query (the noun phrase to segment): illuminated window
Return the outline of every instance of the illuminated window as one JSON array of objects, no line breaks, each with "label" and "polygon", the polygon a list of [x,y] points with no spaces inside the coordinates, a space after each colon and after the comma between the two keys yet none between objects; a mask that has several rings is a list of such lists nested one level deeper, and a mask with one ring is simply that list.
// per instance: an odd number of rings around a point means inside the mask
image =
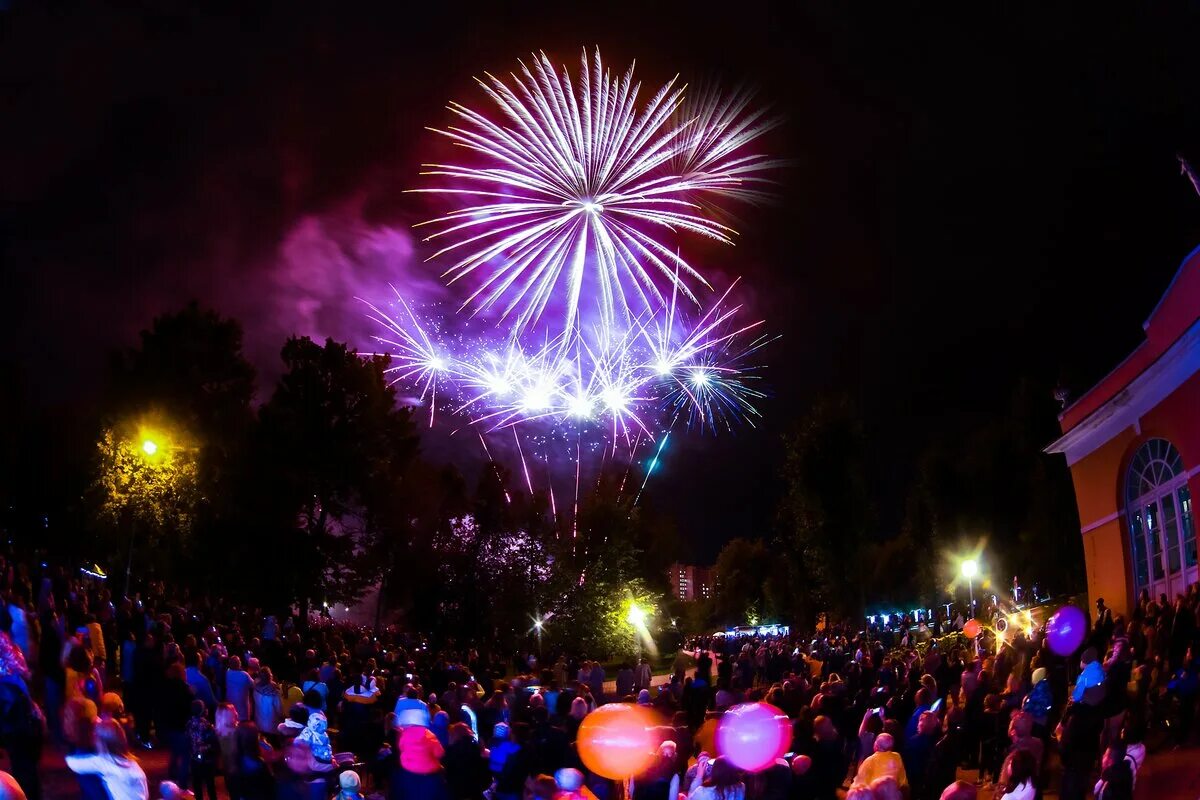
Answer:
[{"label": "illuminated window", "polygon": [[1145,588],[1155,599],[1162,593],[1172,598],[1197,580],[1197,553],[1191,496],[1186,483],[1187,474],[1179,451],[1166,439],[1150,439],[1138,448],[1131,460],[1125,482],[1125,515],[1132,553],[1135,589],[1139,593]]}]

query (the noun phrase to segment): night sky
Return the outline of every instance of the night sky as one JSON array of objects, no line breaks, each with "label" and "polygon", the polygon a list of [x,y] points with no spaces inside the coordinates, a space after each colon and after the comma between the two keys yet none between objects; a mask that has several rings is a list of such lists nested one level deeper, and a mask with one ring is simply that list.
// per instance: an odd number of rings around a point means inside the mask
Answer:
[{"label": "night sky", "polygon": [[11,391],[33,406],[83,410],[97,398],[108,352],[131,343],[155,315],[197,299],[245,323],[248,353],[266,381],[278,374],[277,350],[289,332],[361,342],[367,326],[352,296],[385,292],[388,281],[433,293],[437,271],[408,230],[428,213],[411,188],[431,140],[423,126],[446,124],[449,98],[483,105],[471,74],[506,71],[533,49],[576,64],[580,47],[598,45],[613,67],[634,58],[647,85],[682,75],[750,83],[788,122],[762,145],[793,161],[774,207],[742,214],[740,245],[712,254],[721,273],[743,275],[755,309],[782,338],[765,356],[773,398],[763,404],[765,423],[732,436],[674,438],[662,473],[651,484],[654,505],[673,513],[696,558],[707,560],[732,535],[767,535],[775,501],[779,432],[824,393],[843,391],[862,405],[876,460],[874,481],[884,520],[897,520],[915,456],[931,437],[952,435],[1000,411],[1022,375],[1082,392],[1138,344],[1142,324],[1185,255],[1200,242],[1200,199],[1177,168],[1177,150],[1200,160],[1200,5],[1049,10],[1037,4],[827,3],[731,4],[717,16],[698,3],[343,4],[145,4],[147,11],[19,2],[0,12],[0,310],[7,336],[0,358],[22,377]]}]

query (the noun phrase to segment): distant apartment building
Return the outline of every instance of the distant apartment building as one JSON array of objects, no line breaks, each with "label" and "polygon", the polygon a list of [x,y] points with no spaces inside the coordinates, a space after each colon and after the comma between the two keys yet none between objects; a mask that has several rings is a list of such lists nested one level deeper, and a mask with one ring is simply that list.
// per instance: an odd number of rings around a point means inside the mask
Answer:
[{"label": "distant apartment building", "polygon": [[715,594],[715,577],[712,568],[674,563],[668,569],[668,578],[672,594],[681,601],[708,600],[713,598]]}]

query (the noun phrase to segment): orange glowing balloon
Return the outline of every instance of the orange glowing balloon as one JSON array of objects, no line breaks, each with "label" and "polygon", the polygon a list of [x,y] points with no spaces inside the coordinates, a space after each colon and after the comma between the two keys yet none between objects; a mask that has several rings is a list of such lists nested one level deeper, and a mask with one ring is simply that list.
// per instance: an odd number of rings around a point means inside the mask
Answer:
[{"label": "orange glowing balloon", "polygon": [[964,624],[963,633],[967,638],[974,639],[981,633],[981,626],[977,619],[971,619]]},{"label": "orange glowing balloon", "polygon": [[585,765],[591,772],[606,778],[622,780],[643,773],[653,761],[656,745],[652,730],[658,721],[650,710],[641,706],[622,703],[601,706],[585,717],[579,727],[577,743],[579,753]]}]

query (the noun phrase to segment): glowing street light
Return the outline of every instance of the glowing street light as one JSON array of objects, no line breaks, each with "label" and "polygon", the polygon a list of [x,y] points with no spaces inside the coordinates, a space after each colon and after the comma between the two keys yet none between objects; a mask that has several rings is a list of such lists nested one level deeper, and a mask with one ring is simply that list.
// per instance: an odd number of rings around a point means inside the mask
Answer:
[{"label": "glowing street light", "polygon": [[631,603],[627,618],[630,623],[636,627],[644,627],[647,615],[645,610],[635,603]]},{"label": "glowing street light", "polygon": [[153,456],[157,454],[159,448],[157,443],[153,440],[148,438],[143,440],[141,448],[145,455],[149,456]]},{"label": "glowing street light", "polygon": [[[975,618],[975,603],[973,595],[973,579],[978,575],[979,569],[978,562],[974,559],[968,559],[963,561],[960,567],[961,574],[967,578],[969,591],[970,603],[970,617]],[[975,642],[976,653],[978,651],[978,638]]]}]

